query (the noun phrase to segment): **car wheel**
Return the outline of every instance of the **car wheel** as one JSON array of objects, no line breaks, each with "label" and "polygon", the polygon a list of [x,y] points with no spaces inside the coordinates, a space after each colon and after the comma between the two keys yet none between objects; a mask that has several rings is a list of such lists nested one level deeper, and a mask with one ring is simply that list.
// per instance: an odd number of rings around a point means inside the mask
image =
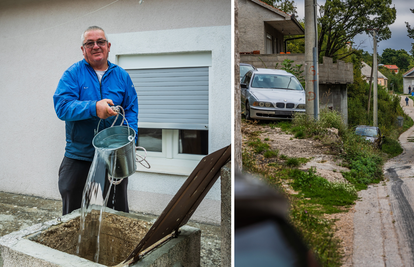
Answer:
[{"label": "car wheel", "polygon": [[246,116],[246,120],[251,120],[250,109],[249,103],[247,101],[245,105],[246,110],[245,112]]}]

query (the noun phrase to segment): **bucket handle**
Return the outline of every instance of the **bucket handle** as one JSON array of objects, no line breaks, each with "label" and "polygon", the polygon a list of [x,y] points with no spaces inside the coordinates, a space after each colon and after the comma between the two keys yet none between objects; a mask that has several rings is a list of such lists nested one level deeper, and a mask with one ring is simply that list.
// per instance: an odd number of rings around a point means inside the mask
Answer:
[{"label": "bucket handle", "polygon": [[142,156],[137,153],[136,154],[136,161],[142,165],[144,167],[148,169],[152,168],[151,167],[147,160],[146,161],[147,153],[147,152],[145,148],[140,146],[137,146],[136,149],[137,152],[140,148],[141,149],[145,152],[145,156]]},{"label": "bucket handle", "polygon": [[[111,126],[109,127],[113,127],[119,116],[120,115],[122,116],[122,120],[119,126],[123,126],[122,125],[125,120],[128,127],[129,127],[128,121],[125,118],[125,112],[121,105],[117,105],[119,106],[110,106],[110,107],[113,111],[117,112],[117,114]],[[97,128],[95,131],[95,135],[97,134],[99,130],[99,126],[102,120],[101,118],[98,123]],[[129,137],[129,132],[128,134]],[[129,131],[129,129],[127,130]]]},{"label": "bucket handle", "polygon": [[[113,127],[115,123],[119,116],[120,115],[122,116],[122,120],[120,124],[120,126],[122,125],[125,120],[128,127],[128,131],[129,131],[129,126],[128,122],[125,118],[125,112],[121,105],[117,105],[119,106],[113,106],[109,107],[114,111],[117,112],[116,118],[114,120],[111,126],[109,127]],[[140,149],[141,149],[145,152],[145,156],[142,156],[137,153],[135,153],[136,155],[136,161],[142,165],[144,167],[148,169],[152,168],[146,159],[147,155],[147,152],[145,148],[140,146],[136,147],[136,151],[138,151]],[[95,131],[95,135],[98,133],[99,129],[100,122],[103,120],[101,118],[98,123],[97,128]],[[130,138],[129,134],[128,132],[128,135]],[[133,140],[128,140],[131,141]]]}]

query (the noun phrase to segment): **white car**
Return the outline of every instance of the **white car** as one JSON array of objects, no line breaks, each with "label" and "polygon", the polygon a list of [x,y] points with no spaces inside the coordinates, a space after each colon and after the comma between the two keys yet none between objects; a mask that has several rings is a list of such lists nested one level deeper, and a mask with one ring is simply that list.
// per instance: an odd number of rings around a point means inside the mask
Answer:
[{"label": "white car", "polygon": [[249,70],[244,76],[241,82],[241,96],[242,106],[246,119],[271,120],[291,120],[295,112],[306,113],[305,92],[301,84],[294,75],[283,70],[269,69],[259,69]]}]

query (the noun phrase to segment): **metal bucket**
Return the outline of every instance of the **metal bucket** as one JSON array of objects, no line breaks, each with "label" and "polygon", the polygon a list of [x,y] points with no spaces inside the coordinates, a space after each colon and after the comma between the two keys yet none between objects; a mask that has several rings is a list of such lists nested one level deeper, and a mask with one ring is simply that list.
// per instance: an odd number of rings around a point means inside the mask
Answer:
[{"label": "metal bucket", "polygon": [[103,158],[107,170],[111,177],[119,179],[125,178],[135,173],[136,169],[135,138],[136,134],[134,130],[128,126],[113,126],[100,131],[93,139],[92,144],[100,153]]}]

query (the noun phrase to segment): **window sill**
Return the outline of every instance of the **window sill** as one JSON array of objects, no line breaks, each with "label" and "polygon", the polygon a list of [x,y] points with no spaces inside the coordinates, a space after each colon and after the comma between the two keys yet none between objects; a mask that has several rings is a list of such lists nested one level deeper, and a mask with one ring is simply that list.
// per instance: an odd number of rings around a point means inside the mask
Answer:
[{"label": "window sill", "polygon": [[183,175],[188,176],[193,171],[200,161],[201,159],[196,160],[180,159],[171,159],[152,157],[147,157],[146,159],[152,168],[149,169],[145,168],[139,163],[137,163],[137,167],[136,172],[158,173],[164,174]]}]

